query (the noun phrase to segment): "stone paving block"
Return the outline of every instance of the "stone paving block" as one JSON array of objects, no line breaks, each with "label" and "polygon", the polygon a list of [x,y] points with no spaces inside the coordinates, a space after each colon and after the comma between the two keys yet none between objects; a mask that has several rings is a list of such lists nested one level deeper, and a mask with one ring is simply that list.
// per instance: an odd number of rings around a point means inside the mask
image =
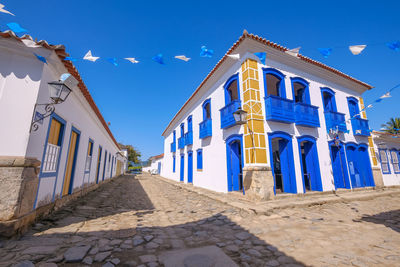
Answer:
[{"label": "stone paving block", "polygon": [[214,266],[223,267],[238,267],[238,265],[231,259],[219,248],[215,246],[208,246],[199,248],[185,249],[165,252],[159,255],[160,262],[166,267],[210,267]]},{"label": "stone paving block", "polygon": [[64,253],[64,257],[66,262],[80,262],[85,256],[89,250],[91,246],[87,245],[88,246],[79,246],[70,248]]}]

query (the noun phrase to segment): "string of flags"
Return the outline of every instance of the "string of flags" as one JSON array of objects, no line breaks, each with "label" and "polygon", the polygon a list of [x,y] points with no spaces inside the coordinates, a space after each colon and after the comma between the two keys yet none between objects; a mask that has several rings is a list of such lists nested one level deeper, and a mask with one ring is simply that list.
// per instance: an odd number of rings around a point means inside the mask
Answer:
[{"label": "string of flags", "polygon": [[[366,110],[372,108],[376,102],[378,103],[387,98],[391,98],[391,92],[400,86],[400,84],[398,84],[370,104],[363,108],[360,113],[355,115],[348,120],[337,125],[337,126],[346,125],[346,122],[359,118],[360,114]],[[29,31],[16,22],[11,22],[6,24],[9,29],[15,33],[25,33]],[[347,46],[353,55],[359,55],[367,48],[367,44],[362,44],[358,45]],[[201,46],[199,56],[206,58],[210,58],[214,55],[214,50],[210,49],[205,46]],[[325,58],[328,58],[333,52],[334,48],[330,47],[318,48],[319,53]],[[93,62],[95,62],[101,58],[93,55],[91,49],[81,59]],[[387,42],[386,45],[389,49],[396,51],[400,51],[400,41],[394,41],[392,42]],[[27,39],[21,39],[25,46],[32,48],[38,48],[42,46],[37,45],[35,41]],[[153,61],[161,65],[165,65],[164,57],[162,53],[160,53],[151,58]],[[261,63],[265,65],[266,57],[266,52],[257,52],[253,54],[259,59]],[[285,52],[288,54],[297,57],[300,51],[301,47],[295,47],[297,48],[290,49]],[[186,62],[190,61],[192,59],[184,55],[178,55],[173,58]],[[0,3],[0,13],[4,13],[12,16],[16,15],[5,9],[4,5]],[[118,59],[114,57],[104,59],[115,66],[118,66]],[[133,64],[139,63],[140,61],[133,57],[121,58]],[[37,59],[43,63],[47,64],[46,58],[36,53],[34,53]],[[240,54],[229,54],[226,56],[236,61],[240,59]],[[63,60],[74,62],[80,58],[71,57],[67,57]],[[393,136],[393,138],[399,138],[399,136]],[[373,130],[367,130],[370,132]]]}]

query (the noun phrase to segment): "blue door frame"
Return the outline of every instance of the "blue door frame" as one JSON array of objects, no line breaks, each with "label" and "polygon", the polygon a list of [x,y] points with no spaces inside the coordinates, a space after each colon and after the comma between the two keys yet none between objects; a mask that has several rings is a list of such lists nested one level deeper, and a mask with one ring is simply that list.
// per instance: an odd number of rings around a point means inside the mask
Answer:
[{"label": "blue door frame", "polygon": [[227,179],[228,191],[237,191],[243,189],[243,178],[242,176],[243,162],[242,135],[235,134],[227,138],[226,142],[227,164]]},{"label": "blue door frame", "polygon": [[181,157],[180,164],[180,181],[183,182],[184,180],[184,154],[181,154],[180,157]]},{"label": "blue door frame", "polygon": [[188,183],[193,183],[193,153],[192,151],[188,151]]},{"label": "blue door frame", "polygon": [[104,181],[105,177],[106,166],[107,160],[107,150],[105,150],[104,164],[103,167],[102,181]]},{"label": "blue door frame", "polygon": [[[282,176],[283,192],[288,193],[297,193],[297,186],[296,181],[294,161],[293,155],[292,136],[284,132],[278,131],[269,134],[269,142],[270,152],[271,164],[275,164],[273,161],[272,141],[276,138],[281,138],[279,141],[279,152],[281,168]],[[274,192],[276,195],[276,186],[274,166],[271,167],[274,178]]]},{"label": "blue door frame", "polygon": [[[305,165],[309,176],[310,186],[310,191],[323,191],[322,186],[321,174],[320,170],[316,140],[313,136],[303,136],[298,138],[298,143],[300,159],[302,176],[303,176],[303,189],[306,193],[305,183],[304,179],[306,178],[303,172]],[[305,162],[303,160],[301,148],[301,143],[304,142]]]},{"label": "blue door frame", "polygon": [[348,163],[349,168],[349,172],[353,188],[365,187],[370,186],[375,186],[373,179],[372,170],[368,153],[368,146],[364,144],[359,145],[355,143],[346,143],[346,152]]},{"label": "blue door frame", "polygon": [[331,157],[332,169],[334,179],[335,189],[341,188],[345,188],[349,189],[351,188],[348,173],[346,156],[345,155],[345,151],[344,144],[340,143],[338,147],[334,145],[334,140],[333,140],[329,142],[330,153]]}]

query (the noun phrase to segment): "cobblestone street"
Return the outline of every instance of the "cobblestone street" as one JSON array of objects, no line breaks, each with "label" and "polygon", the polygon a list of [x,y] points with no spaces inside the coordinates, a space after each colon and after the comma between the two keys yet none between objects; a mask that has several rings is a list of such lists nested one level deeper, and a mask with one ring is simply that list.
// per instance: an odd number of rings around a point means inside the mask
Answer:
[{"label": "cobblestone street", "polygon": [[294,208],[281,210],[269,216],[245,212],[198,194],[182,189],[151,176],[143,174],[135,178],[128,176],[118,178],[68,205],[35,225],[18,240],[3,240],[0,252],[0,266],[8,266],[24,261],[29,266],[30,262],[38,266],[80,266],[84,265],[101,266],[161,266],[160,257],[163,252],[177,249],[203,247],[213,245],[219,248],[240,266],[340,266],[344,265],[357,266],[400,266],[400,197],[381,197],[374,200],[329,204],[304,208]]}]

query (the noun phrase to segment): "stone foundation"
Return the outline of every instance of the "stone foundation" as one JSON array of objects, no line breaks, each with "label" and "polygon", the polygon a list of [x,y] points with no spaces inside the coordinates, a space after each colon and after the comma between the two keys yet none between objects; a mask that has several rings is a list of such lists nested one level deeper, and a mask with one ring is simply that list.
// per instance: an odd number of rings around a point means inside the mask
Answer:
[{"label": "stone foundation", "polygon": [[245,191],[248,198],[255,200],[269,200],[274,198],[274,180],[271,168],[269,167],[265,167],[249,166],[243,168],[243,182]]},{"label": "stone foundation", "polygon": [[93,184],[87,185],[83,188],[79,188],[73,194],[58,198],[53,202],[33,210],[35,200],[39,181],[38,175],[40,168],[40,161],[31,158],[17,157],[8,157],[0,156],[0,236],[9,237],[18,234],[23,234],[34,221],[47,215],[52,212],[57,210],[69,202],[96,189],[102,184],[110,182],[112,179],[108,179],[99,184]]},{"label": "stone foundation", "polygon": [[381,169],[376,167],[372,168],[374,183],[375,181],[375,187],[380,188],[384,187],[383,179]]}]

